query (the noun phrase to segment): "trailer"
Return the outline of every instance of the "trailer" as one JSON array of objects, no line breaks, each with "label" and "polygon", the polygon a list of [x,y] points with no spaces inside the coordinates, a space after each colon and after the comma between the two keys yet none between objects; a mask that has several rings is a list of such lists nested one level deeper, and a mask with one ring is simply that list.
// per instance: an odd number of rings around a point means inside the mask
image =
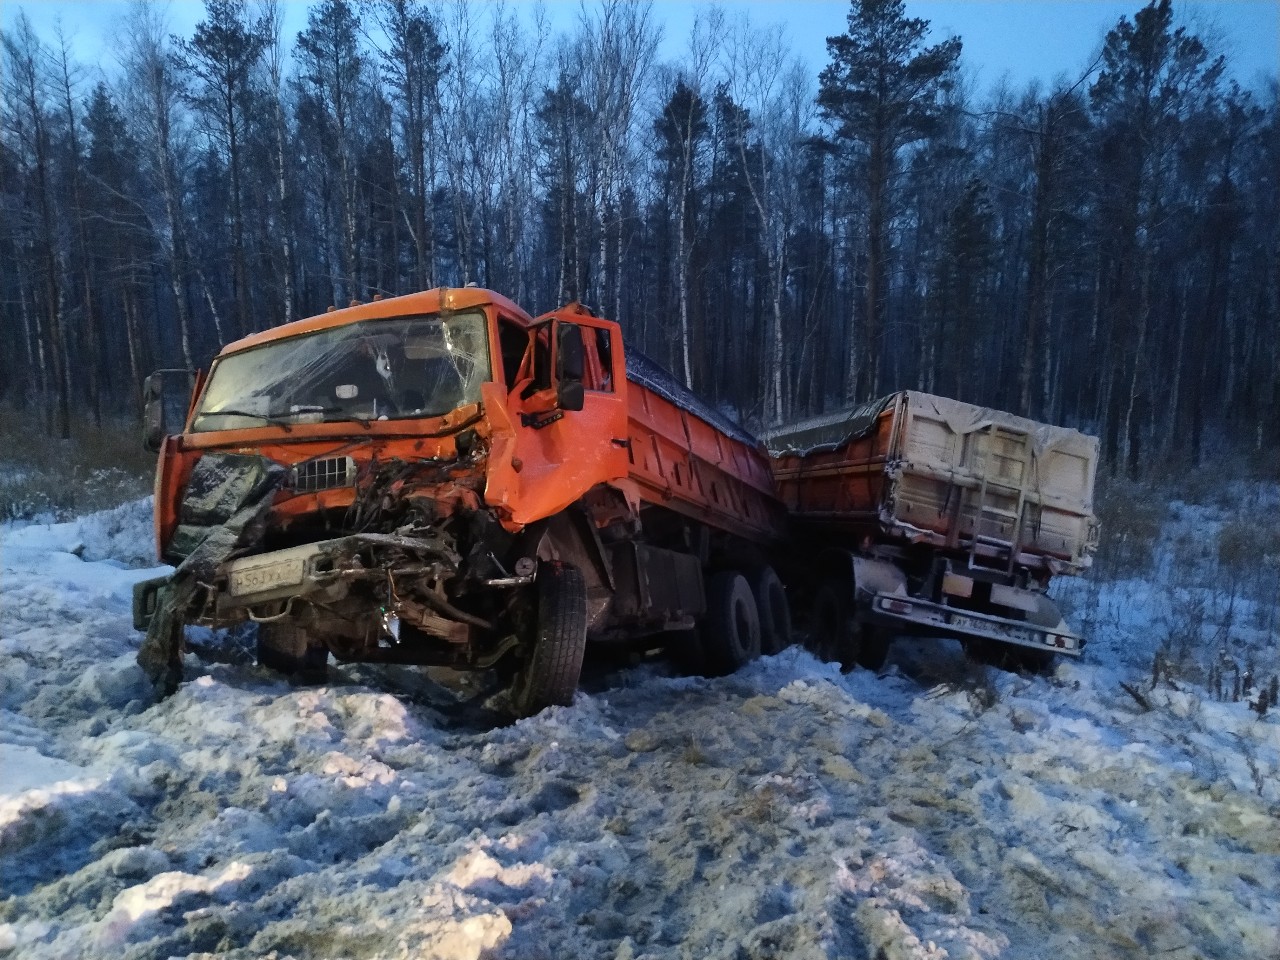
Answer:
[{"label": "trailer", "polygon": [[207,375],[161,372],[144,387],[147,443],[158,452],[155,507],[157,553],[177,568],[173,576],[138,585],[134,622],[148,633],[138,659],[157,683],[171,689],[180,677],[183,628],[255,622],[260,662],[298,677],[321,679],[329,661],[391,662],[499,672],[510,682],[512,712],[523,716],[573,699],[587,642],[686,646],[701,656],[701,669],[724,673],[791,641],[787,596],[766,555],[786,532],[767,454],[758,442],[624,343],[619,326],[574,303],[535,319],[501,294],[468,286],[353,305],[252,335],[222,349]]},{"label": "trailer", "polygon": [[957,638],[976,657],[1034,668],[1043,667],[1056,655],[1080,656],[1085,640],[1067,625],[1046,591],[1052,577],[1086,571],[1098,543],[1099,526],[1092,507],[1099,441],[1075,430],[1040,423],[1005,412],[915,391],[901,391],[851,410],[765,433],[780,494],[793,520],[794,537],[783,572],[797,598],[812,612],[811,630],[826,656],[878,668],[893,636],[906,633]]}]

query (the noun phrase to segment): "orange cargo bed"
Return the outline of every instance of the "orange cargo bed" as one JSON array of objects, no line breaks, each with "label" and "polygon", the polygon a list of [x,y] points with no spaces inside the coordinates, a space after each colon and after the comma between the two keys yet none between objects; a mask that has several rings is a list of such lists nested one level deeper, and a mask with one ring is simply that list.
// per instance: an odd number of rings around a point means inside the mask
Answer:
[{"label": "orange cargo bed", "polygon": [[665,370],[635,351],[627,353],[629,473],[645,500],[754,541],[771,541],[783,537],[785,520],[782,506],[777,497],[768,457],[761,442],[678,383]]}]

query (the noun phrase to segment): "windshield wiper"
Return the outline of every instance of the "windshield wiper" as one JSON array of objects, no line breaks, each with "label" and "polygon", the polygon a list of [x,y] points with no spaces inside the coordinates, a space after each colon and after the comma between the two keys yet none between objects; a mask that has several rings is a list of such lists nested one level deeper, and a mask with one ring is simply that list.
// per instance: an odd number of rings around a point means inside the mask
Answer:
[{"label": "windshield wiper", "polygon": [[255,412],[235,409],[224,409],[215,411],[206,411],[197,415],[196,421],[211,416],[241,416],[260,420],[269,424],[282,427],[285,432],[292,432],[292,428],[288,421],[280,418]]}]

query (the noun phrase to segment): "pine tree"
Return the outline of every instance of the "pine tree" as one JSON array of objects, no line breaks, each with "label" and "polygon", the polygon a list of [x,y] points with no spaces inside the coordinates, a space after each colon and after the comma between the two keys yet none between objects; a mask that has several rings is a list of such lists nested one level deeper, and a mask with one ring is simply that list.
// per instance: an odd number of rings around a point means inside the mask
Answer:
[{"label": "pine tree", "polygon": [[1112,464],[1127,462],[1131,474],[1138,475],[1142,461],[1141,439],[1158,373],[1151,352],[1158,244],[1174,201],[1175,149],[1188,118],[1212,96],[1225,63],[1221,58],[1211,59],[1200,39],[1174,24],[1171,0],[1153,0],[1130,20],[1123,17],[1106,37],[1102,54],[1103,67],[1089,93],[1101,127],[1104,244],[1103,309],[1109,335],[1109,370],[1102,413],[1107,422],[1105,453]]},{"label": "pine tree", "polygon": [[435,286],[437,269],[433,218],[430,213],[436,174],[437,145],[435,141],[440,79],[447,68],[443,60],[448,50],[440,39],[437,22],[428,7],[419,0],[371,0],[369,9],[387,37],[388,44],[382,55],[382,71],[389,85],[402,149],[409,164],[410,185],[406,192],[410,206],[409,216],[414,254],[414,284],[417,290]]},{"label": "pine tree", "polygon": [[364,78],[365,57],[359,46],[359,22],[348,0],[323,0],[309,10],[307,27],[298,37],[297,53],[302,80],[314,109],[313,117],[318,124],[316,142],[330,170],[330,181],[336,179],[336,194],[339,205],[336,228],[340,238],[341,276],[331,277],[335,301],[340,302],[360,296],[363,288],[357,245],[357,184],[356,180],[357,110]]},{"label": "pine tree", "polygon": [[962,48],[958,37],[928,47],[924,44],[929,22],[905,16],[903,0],[853,0],[846,33],[826,38],[831,62],[821,73],[818,101],[824,117],[835,125],[836,136],[860,151],[862,180],[867,202],[867,281],[861,341],[854,340],[853,348],[862,352],[861,360],[850,360],[849,397],[876,395],[880,389],[883,315],[887,294],[888,226],[893,214],[892,179],[901,150],[929,136],[937,126],[941,95],[949,85]]},{"label": "pine tree", "polygon": [[192,40],[177,42],[178,61],[182,69],[190,75],[189,100],[205,120],[213,139],[225,153],[226,166],[229,176],[229,204],[233,285],[237,327],[241,335],[249,330],[249,297],[243,221],[243,153],[249,119],[249,109],[253,69],[263,54],[267,40],[261,24],[250,25],[245,0],[205,0],[206,19],[197,24]]}]

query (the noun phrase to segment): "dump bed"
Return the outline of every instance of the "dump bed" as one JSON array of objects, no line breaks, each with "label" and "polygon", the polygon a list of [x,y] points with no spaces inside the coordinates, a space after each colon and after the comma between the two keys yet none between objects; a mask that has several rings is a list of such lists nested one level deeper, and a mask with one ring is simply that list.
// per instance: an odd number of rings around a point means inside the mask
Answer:
[{"label": "dump bed", "polygon": [[629,350],[625,359],[628,382],[628,441],[629,477],[637,486],[642,499],[756,542],[779,540],[785,533],[785,514],[776,494],[769,458],[760,441],[683,386],[659,365],[638,352]]},{"label": "dump bed", "polygon": [[1089,566],[1097,542],[1097,524],[1093,509],[1093,492],[1098,456],[1098,440],[1074,430],[1040,423],[997,410],[914,391],[902,391],[845,413],[804,422],[765,434],[782,500],[799,523],[819,523],[829,532],[861,546],[865,538],[926,544],[956,553],[968,553],[970,561],[986,566],[1023,567],[1052,574],[1077,573]]}]

